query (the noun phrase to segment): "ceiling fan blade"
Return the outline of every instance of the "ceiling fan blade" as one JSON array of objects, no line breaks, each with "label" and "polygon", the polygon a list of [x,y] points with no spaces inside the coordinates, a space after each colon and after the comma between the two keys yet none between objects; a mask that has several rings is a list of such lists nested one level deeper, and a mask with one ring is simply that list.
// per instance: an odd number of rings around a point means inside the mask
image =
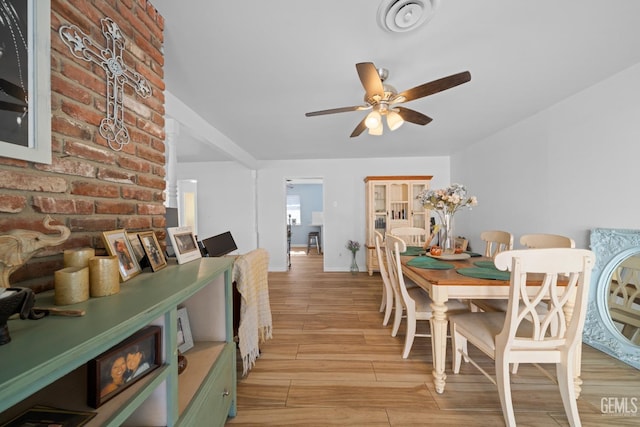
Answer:
[{"label": "ceiling fan blade", "polygon": [[19,86],[15,85],[15,84],[4,79],[0,79],[0,90],[4,91],[7,94],[15,98],[23,101],[26,100],[26,95],[23,89]]},{"label": "ceiling fan blade", "polygon": [[440,92],[470,81],[471,77],[470,72],[466,71],[429,82],[407,90],[397,95],[398,98],[402,97],[405,99],[401,102],[406,102],[420,98]]},{"label": "ceiling fan blade", "polygon": [[366,128],[365,121],[366,121],[366,117],[362,119],[362,120],[356,127],[350,136],[351,137],[356,137],[360,135]]},{"label": "ceiling fan blade", "polygon": [[0,110],[11,111],[17,112],[19,113],[23,113],[27,111],[27,106],[25,105],[20,105],[18,104],[1,101],[0,102]]},{"label": "ceiling fan blade", "polygon": [[398,107],[393,108],[398,110],[398,113],[405,121],[420,125],[425,125],[431,122],[433,119],[417,111],[402,107],[398,106]]},{"label": "ceiling fan blade", "polygon": [[381,99],[384,95],[384,88],[377,70],[374,64],[370,62],[356,64],[357,71],[362,84],[366,92],[365,99],[367,102],[377,94]]},{"label": "ceiling fan blade", "polygon": [[371,106],[367,105],[365,106],[354,106],[337,108],[312,112],[305,113],[305,116],[310,117],[314,116],[331,114],[338,113],[354,111],[359,111],[366,110],[371,108]]}]

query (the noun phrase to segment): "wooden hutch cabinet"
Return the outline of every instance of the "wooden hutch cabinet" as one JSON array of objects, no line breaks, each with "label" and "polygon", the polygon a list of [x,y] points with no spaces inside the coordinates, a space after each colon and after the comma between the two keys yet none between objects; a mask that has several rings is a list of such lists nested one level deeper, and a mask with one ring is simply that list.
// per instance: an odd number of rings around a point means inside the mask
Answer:
[{"label": "wooden hutch cabinet", "polygon": [[379,232],[384,236],[386,232],[399,227],[419,227],[428,230],[430,226],[430,213],[416,200],[416,196],[422,191],[429,188],[429,184],[432,176],[369,176],[364,179],[366,187],[366,241],[365,245],[367,269],[370,276],[375,271],[379,271],[379,263],[375,249],[375,231]]}]

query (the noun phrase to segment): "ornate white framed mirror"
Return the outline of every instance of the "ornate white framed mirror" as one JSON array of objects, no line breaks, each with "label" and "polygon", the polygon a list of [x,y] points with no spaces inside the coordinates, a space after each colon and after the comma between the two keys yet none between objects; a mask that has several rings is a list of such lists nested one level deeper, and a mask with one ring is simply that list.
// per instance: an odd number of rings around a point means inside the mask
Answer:
[{"label": "ornate white framed mirror", "polygon": [[0,156],[50,164],[52,155],[51,150],[50,37],[50,0],[0,0]]},{"label": "ornate white framed mirror", "polygon": [[640,370],[640,230],[596,228],[592,230],[590,238],[591,248],[596,253],[596,263],[593,270],[588,309],[583,338],[585,343],[610,355]]}]

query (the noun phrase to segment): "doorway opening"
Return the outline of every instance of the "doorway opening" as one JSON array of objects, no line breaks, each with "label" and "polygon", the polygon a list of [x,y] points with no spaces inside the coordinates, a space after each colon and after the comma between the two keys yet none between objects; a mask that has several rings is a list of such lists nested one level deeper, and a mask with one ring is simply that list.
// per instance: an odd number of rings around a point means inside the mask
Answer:
[{"label": "doorway opening", "polygon": [[287,258],[289,269],[296,265],[296,259],[303,257],[315,257],[323,260],[323,249],[325,245],[323,229],[324,229],[323,178],[305,177],[297,177],[285,179],[286,193]]}]

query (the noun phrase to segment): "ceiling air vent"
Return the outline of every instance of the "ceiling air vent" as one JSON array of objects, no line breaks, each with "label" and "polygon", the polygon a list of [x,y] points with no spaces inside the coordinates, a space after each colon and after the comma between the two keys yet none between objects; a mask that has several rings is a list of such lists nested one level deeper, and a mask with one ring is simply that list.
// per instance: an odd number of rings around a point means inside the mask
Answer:
[{"label": "ceiling air vent", "polygon": [[378,23],[384,29],[391,32],[407,32],[415,29],[427,22],[432,18],[441,0],[383,0],[380,5],[378,11]]}]

